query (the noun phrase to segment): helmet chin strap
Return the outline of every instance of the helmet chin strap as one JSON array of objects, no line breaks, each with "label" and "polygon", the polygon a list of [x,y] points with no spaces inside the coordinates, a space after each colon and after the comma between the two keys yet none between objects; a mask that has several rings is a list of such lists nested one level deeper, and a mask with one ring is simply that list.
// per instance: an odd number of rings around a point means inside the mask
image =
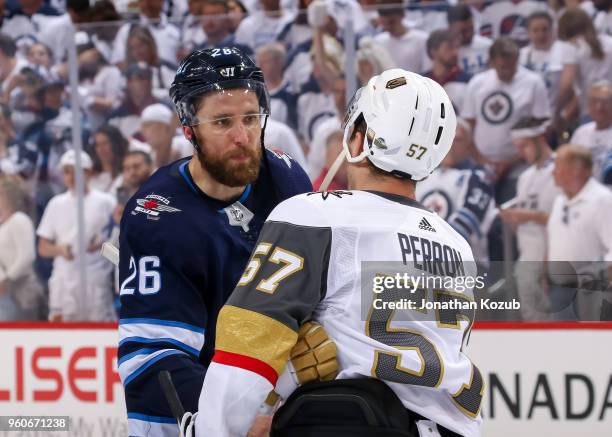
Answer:
[{"label": "helmet chin strap", "polygon": [[272,182],[272,188],[276,199],[279,203],[281,201],[281,197],[276,183],[270,167],[269,160],[267,156],[265,144],[265,131],[267,124],[268,118],[267,114],[264,119],[264,123],[261,131],[260,138],[260,143],[264,165],[269,175]]}]

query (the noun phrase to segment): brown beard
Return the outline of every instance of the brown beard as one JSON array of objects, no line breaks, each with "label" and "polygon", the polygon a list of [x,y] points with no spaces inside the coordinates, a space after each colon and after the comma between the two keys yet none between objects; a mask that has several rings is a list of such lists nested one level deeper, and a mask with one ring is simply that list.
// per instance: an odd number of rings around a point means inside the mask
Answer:
[{"label": "brown beard", "polygon": [[[200,147],[197,151],[198,158],[202,169],[210,174],[217,182],[230,187],[241,187],[251,183],[255,182],[258,176],[262,156],[262,152],[260,146],[253,150],[247,149],[242,149],[232,152],[220,157],[214,157],[207,153],[204,147]],[[247,162],[239,163],[231,163],[230,158],[242,155],[247,155],[249,159]]]}]

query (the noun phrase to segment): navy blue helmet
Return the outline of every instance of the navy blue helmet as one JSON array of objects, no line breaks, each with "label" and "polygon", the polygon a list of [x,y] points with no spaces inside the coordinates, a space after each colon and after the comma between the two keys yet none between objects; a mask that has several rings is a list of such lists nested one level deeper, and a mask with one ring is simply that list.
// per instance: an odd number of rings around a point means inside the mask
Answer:
[{"label": "navy blue helmet", "polygon": [[186,57],[180,65],[170,88],[170,96],[176,108],[182,126],[193,126],[199,123],[196,116],[197,110],[197,103],[201,96],[210,92],[234,89],[245,89],[254,91],[258,97],[261,113],[269,115],[270,109],[269,96],[265,86],[262,70],[251,60],[251,58],[236,47],[221,47],[194,51]]}]

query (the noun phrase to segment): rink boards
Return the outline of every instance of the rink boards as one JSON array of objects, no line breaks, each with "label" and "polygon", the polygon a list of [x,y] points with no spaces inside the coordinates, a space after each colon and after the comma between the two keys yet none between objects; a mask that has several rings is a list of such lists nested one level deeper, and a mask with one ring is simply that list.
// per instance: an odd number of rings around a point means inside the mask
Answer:
[{"label": "rink boards", "polygon": [[[479,323],[471,334],[468,354],[481,371],[486,383],[483,406],[485,421],[483,436],[507,437],[552,435],[565,436],[588,435],[592,437],[608,436],[612,427],[612,323],[587,324],[567,323],[554,325],[501,323]],[[7,433],[0,430],[0,436],[62,436],[96,437],[127,436],[125,407],[116,362],[117,333],[115,324],[94,324],[0,323],[0,416],[15,415],[72,416],[71,432],[39,432]]]}]

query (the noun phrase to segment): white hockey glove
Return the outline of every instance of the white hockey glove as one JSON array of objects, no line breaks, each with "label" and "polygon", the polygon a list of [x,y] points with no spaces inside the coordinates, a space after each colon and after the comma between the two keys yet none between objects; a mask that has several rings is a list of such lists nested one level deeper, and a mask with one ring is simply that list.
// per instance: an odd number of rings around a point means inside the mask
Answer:
[{"label": "white hockey glove", "polygon": [[196,419],[198,413],[186,412],[181,419],[181,422],[179,423],[180,433],[180,437],[196,437],[195,429],[195,425]]},{"label": "white hockey glove", "polygon": [[308,24],[312,27],[319,28],[317,27],[322,27],[327,23],[328,15],[328,8],[326,0],[315,0],[307,7],[307,14]]},{"label": "white hockey glove", "polygon": [[[323,326],[315,322],[310,321],[303,324],[298,331],[298,340],[290,354],[290,360],[287,364],[284,372],[280,375],[276,385],[275,392],[285,400],[299,385],[312,381],[325,381],[332,380],[338,375],[338,364],[336,354],[336,345],[329,337]],[[270,395],[266,402],[271,405]]]}]

